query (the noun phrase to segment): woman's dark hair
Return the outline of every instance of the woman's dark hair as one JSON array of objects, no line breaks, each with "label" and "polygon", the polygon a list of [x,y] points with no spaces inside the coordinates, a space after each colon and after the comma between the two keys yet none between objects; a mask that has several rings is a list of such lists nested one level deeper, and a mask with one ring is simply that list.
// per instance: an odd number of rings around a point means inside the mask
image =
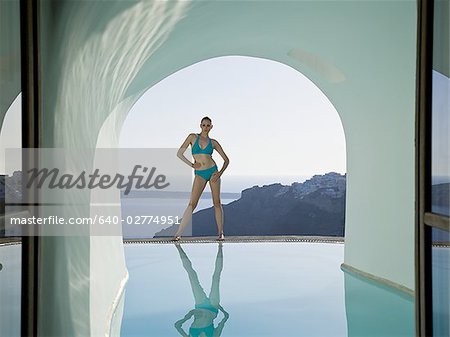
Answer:
[{"label": "woman's dark hair", "polygon": [[211,123],[212,123],[212,120],[208,117],[206,116],[202,118],[201,123],[206,119],[207,120]]}]

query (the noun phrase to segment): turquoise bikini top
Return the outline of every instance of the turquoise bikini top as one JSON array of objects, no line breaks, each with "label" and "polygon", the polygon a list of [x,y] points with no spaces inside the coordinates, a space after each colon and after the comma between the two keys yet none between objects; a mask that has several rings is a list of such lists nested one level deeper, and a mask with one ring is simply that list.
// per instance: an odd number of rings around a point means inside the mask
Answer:
[{"label": "turquoise bikini top", "polygon": [[203,150],[199,145],[199,134],[197,134],[197,138],[195,142],[192,147],[192,154],[207,154],[211,155],[213,152],[213,148],[212,141],[210,138],[208,145]]}]

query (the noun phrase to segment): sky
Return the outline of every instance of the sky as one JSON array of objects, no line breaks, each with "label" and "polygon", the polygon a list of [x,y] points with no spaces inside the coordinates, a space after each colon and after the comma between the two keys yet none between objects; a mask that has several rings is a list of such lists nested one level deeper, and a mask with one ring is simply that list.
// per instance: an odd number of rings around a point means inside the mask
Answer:
[{"label": "sky", "polygon": [[[342,173],[346,173],[346,153],[344,131],[339,115],[328,99],[315,84],[296,70],[278,62],[256,58],[237,56],[228,56],[206,60],[183,69],[171,75],[148,90],[132,108],[123,126],[120,138],[120,147],[170,147],[179,148],[190,132],[199,133],[201,117],[208,116],[212,119],[213,128],[209,136],[219,142],[230,160],[230,164],[224,174],[235,177],[256,176],[305,177],[332,171]],[[223,162],[219,154],[215,151],[213,156],[220,169]],[[184,153],[190,159],[190,149]]]},{"label": "sky", "polygon": [[450,101],[450,81],[448,77],[436,71],[433,71],[433,82],[432,105],[432,173],[435,183],[444,182],[449,182],[450,174]]}]

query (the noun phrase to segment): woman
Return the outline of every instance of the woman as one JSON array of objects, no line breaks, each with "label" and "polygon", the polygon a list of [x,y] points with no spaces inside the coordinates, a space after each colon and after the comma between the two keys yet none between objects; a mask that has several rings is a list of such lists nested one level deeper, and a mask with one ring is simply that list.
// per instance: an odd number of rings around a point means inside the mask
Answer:
[{"label": "woman", "polygon": [[[178,250],[183,266],[187,272],[194,297],[195,303],[195,309],[190,310],[184,317],[175,323],[175,327],[182,337],[220,337],[223,329],[229,317],[229,315],[220,304],[220,279],[223,266],[223,260],[222,243],[219,243],[214,272],[212,278],[210,294],[207,296],[201,285],[197,274],[193,268],[191,262],[186,254],[181,247],[181,245],[175,245]],[[184,331],[182,325],[192,317],[194,317],[189,330],[189,335]],[[220,310],[223,314],[223,317],[216,327],[214,327],[214,321],[217,317]]]},{"label": "woman", "polygon": [[[195,176],[192,189],[191,199],[183,215],[182,220],[172,241],[179,241],[184,228],[188,221],[191,219],[193,211],[197,206],[200,196],[209,180],[215,212],[215,216],[218,228],[218,241],[224,241],[223,226],[223,211],[220,198],[220,178],[229,163],[229,160],[219,143],[215,140],[209,138],[209,133],[213,126],[210,117],[204,117],[201,121],[200,126],[202,130],[200,134],[191,133],[186,139],[177,152],[177,156],[188,165],[195,169]],[[211,155],[214,149],[223,157],[224,165],[219,172],[216,164]],[[192,147],[192,153],[194,160],[193,164],[183,155],[190,143]]]}]

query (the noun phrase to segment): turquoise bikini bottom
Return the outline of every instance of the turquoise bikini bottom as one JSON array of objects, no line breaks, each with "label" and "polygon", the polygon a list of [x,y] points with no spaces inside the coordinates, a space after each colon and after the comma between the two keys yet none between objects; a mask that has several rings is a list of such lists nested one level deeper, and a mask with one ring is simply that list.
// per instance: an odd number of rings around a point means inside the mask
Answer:
[{"label": "turquoise bikini bottom", "polygon": [[189,327],[189,336],[192,337],[200,337],[201,334],[204,333],[203,337],[205,336],[208,337],[213,337],[214,335],[214,327],[213,322],[212,324],[206,327],[198,328]]},{"label": "turquoise bikini bottom", "polygon": [[209,181],[211,177],[214,172],[218,171],[217,166],[215,165],[212,167],[207,169],[201,170],[194,170],[195,174],[203,178],[207,181]]}]

